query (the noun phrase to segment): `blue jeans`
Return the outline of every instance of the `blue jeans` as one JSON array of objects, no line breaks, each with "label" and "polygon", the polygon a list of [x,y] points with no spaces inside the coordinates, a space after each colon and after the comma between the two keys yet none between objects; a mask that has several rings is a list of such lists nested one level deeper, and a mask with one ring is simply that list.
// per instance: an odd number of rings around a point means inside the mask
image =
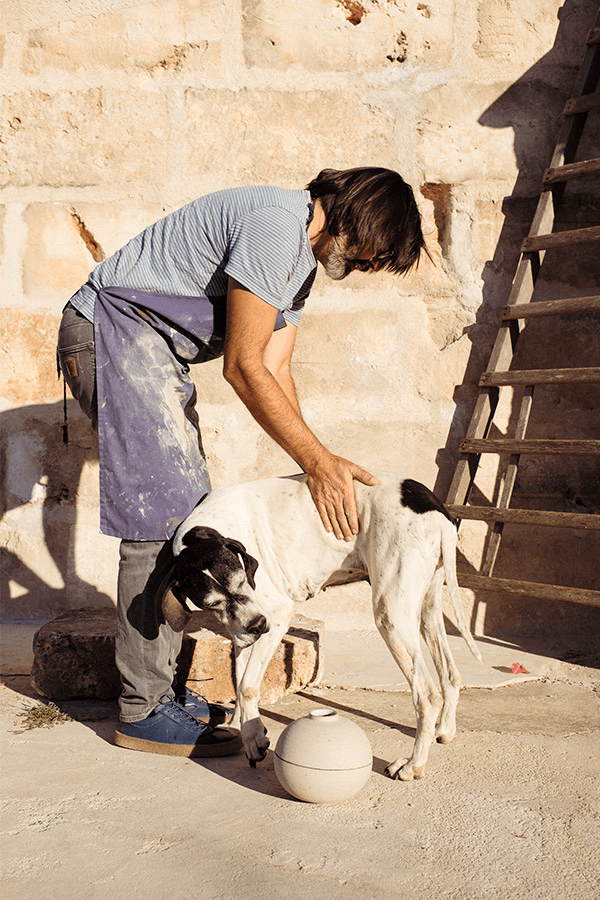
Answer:
[{"label": "blue jeans", "polygon": [[[117,597],[116,662],[121,678],[120,719],[126,722],[135,722],[146,718],[164,694],[173,694],[177,658],[181,649],[182,635],[173,631],[165,621],[161,611],[159,589],[169,571],[172,560],[171,541],[121,541]],[[97,431],[97,411],[94,340],[94,325],[67,303],[59,331],[57,352],[61,370],[72,394],[90,420],[92,427]]]}]

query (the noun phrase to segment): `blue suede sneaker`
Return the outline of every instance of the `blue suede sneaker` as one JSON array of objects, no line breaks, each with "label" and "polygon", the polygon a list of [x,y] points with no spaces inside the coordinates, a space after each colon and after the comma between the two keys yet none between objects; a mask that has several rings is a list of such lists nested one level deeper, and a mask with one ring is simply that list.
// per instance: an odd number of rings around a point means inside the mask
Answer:
[{"label": "blue suede sneaker", "polygon": [[209,703],[206,698],[186,686],[182,692],[176,695],[175,699],[184,709],[200,721],[207,723],[213,726],[220,725],[228,721],[234,713],[234,706],[226,706],[222,704]]},{"label": "blue suede sneaker", "polygon": [[230,728],[216,727],[198,720],[182,706],[170,697],[163,697],[150,715],[143,720],[133,723],[120,722],[115,734],[115,744],[125,748],[167,755],[191,757],[212,757],[228,755],[236,752],[243,747],[240,733]]}]

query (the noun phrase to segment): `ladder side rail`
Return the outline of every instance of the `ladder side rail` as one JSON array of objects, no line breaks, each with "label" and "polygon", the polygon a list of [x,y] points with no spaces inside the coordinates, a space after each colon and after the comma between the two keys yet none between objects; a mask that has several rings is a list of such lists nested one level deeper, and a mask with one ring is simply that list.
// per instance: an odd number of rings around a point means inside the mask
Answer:
[{"label": "ladder side rail", "polygon": [[[496,508],[509,509],[517,477],[520,454],[512,454],[509,459],[504,471],[501,475],[502,481],[502,487]],[[482,575],[491,577],[499,550],[504,526],[503,522],[495,522],[487,538],[481,570]],[[514,435],[515,440],[524,440],[532,410],[534,386],[530,385],[526,387],[520,402],[517,421],[515,426]]]}]

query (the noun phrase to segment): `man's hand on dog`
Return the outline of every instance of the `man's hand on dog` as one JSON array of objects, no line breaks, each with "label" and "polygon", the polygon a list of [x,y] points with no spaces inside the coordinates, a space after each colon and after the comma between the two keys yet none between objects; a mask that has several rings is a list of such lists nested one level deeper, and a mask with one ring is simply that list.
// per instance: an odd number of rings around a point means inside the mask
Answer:
[{"label": "man's hand on dog", "polygon": [[378,479],[361,466],[346,459],[327,452],[322,457],[312,471],[308,472],[308,486],[326,532],[332,533],[340,540],[351,541],[359,531],[359,525],[353,481],[356,479],[366,485],[373,486],[378,483]]}]

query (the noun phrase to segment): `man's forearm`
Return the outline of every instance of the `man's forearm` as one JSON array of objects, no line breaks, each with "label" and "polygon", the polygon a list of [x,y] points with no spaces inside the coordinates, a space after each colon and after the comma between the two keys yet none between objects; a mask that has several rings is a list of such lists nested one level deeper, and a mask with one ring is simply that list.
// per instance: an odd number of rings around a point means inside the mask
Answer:
[{"label": "man's forearm", "polygon": [[295,411],[303,421],[303,418],[299,403],[293,378],[289,372],[281,373],[272,373],[275,380],[281,389]]},{"label": "man's forearm", "polygon": [[306,471],[310,471],[317,467],[320,461],[329,454],[303,420],[291,375],[283,374],[277,378],[264,367],[225,370],[225,377],[256,420],[267,433]]}]

